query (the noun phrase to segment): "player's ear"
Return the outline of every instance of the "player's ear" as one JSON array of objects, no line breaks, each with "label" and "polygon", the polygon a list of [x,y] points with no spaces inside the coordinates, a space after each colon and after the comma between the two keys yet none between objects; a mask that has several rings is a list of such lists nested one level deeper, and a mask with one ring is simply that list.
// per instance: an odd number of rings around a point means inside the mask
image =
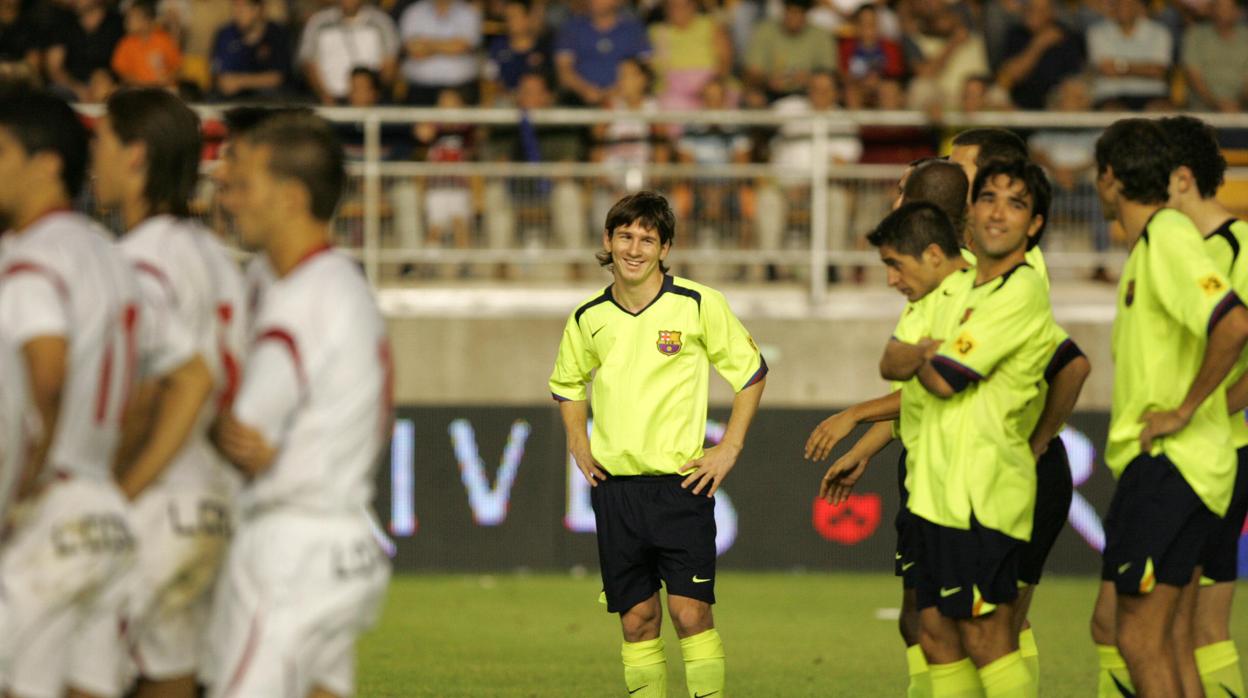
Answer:
[{"label": "player's ear", "polygon": [[1035,214],[1032,218],[1027,233],[1027,238],[1030,239],[1036,237],[1043,228],[1045,220],[1043,215]]},{"label": "player's ear", "polygon": [[604,229],[603,236],[603,249],[610,253],[611,245],[611,241],[612,235],[610,229]]}]

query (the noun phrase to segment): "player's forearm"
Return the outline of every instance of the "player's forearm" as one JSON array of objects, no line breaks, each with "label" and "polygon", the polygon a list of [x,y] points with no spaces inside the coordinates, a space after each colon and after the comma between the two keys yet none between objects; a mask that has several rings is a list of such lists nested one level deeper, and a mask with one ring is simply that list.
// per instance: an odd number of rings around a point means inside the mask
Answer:
[{"label": "player's forearm", "polygon": [[867,459],[877,454],[893,440],[893,426],[891,421],[880,421],[872,425],[855,444],[850,450]]},{"label": "player's forearm", "polygon": [[1086,357],[1080,356],[1071,361],[1056,374],[1050,383],[1050,387],[1041,416],[1031,436],[1032,443],[1047,443],[1056,435],[1072,413],[1084,383],[1090,373],[1091,367]]},{"label": "player's forearm", "polygon": [[851,418],[857,423],[872,422],[889,422],[899,417],[901,406],[901,391],[895,391],[887,395],[856,404],[847,410]]},{"label": "player's forearm", "polygon": [[1242,412],[1248,408],[1248,373],[1246,373],[1227,389],[1227,398],[1228,414],[1231,415]]},{"label": "player's forearm", "polygon": [[59,424],[59,414],[68,364],[68,344],[64,337],[51,336],[32,339],[23,346],[22,354],[27,367],[31,406],[39,418],[42,430],[30,454],[25,471],[19,484],[18,497],[30,494],[42,471]]},{"label": "player's forearm", "polygon": [[212,389],[212,375],[201,356],[196,356],[162,380],[157,400],[158,408],[146,440],[134,459],[121,473],[119,485],[130,500],[136,498],[164,472],[185,443],[195,425],[199,414]]},{"label": "player's forearm", "polygon": [[567,400],[559,402],[560,412],[564,425],[569,450],[574,450],[588,445],[588,404],[586,400]]},{"label": "player's forearm", "polygon": [[887,344],[880,362],[880,374],[885,380],[896,381],[908,380],[916,375],[926,362],[926,351],[923,347],[893,339]]},{"label": "player's forearm", "polygon": [[949,398],[957,393],[953,388],[937,370],[931,361],[926,361],[916,375],[923,386],[930,394],[943,399]]},{"label": "player's forearm", "polygon": [[759,406],[766,382],[765,377],[756,383],[738,392],[734,398],[728,424],[723,437],[720,443],[734,446],[739,449],[743,448],[746,435]]},{"label": "player's forearm", "polygon": [[1215,326],[1209,338],[1201,367],[1178,411],[1184,419],[1190,419],[1196,410],[1219,386],[1230,371],[1248,340],[1248,309],[1241,305],[1233,308]]}]

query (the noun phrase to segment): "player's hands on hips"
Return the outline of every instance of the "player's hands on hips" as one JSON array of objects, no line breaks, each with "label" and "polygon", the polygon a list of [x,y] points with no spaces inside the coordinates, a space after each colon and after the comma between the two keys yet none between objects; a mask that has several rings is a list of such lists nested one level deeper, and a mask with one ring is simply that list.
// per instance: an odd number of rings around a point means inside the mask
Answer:
[{"label": "player's hands on hips", "polygon": [[812,432],[806,443],[804,457],[808,460],[817,462],[828,457],[834,447],[843,439],[850,434],[857,425],[857,420],[846,410],[833,415],[822,421]]},{"label": "player's hands on hips", "polygon": [[838,505],[847,500],[854,486],[864,472],[872,455],[862,453],[857,449],[852,449],[833,463],[826,472],[820,487],[819,497],[834,505]]},{"label": "player's hands on hips", "polygon": [[1148,412],[1140,419],[1144,426],[1140,435],[1140,444],[1143,452],[1150,453],[1154,440],[1176,433],[1186,427],[1191,417],[1183,415],[1179,409],[1162,412]]},{"label": "player's hands on hips", "polygon": [[277,453],[276,449],[269,445],[261,433],[237,420],[232,413],[227,412],[219,418],[214,429],[214,440],[224,456],[247,474],[254,476],[269,468],[275,459]]},{"label": "player's hands on hips", "polygon": [[681,488],[692,488],[692,493],[696,495],[702,494],[703,489],[709,487],[706,491],[706,497],[713,497],[729,471],[733,468],[742,448],[734,444],[721,443],[705,450],[702,457],[689,461],[679,471],[681,475],[688,473],[681,484]]},{"label": "player's hands on hips", "polygon": [[583,445],[569,446],[569,451],[572,455],[575,463],[591,487],[596,487],[599,480],[606,481],[607,474],[593,457],[588,442]]},{"label": "player's hands on hips", "polygon": [[1030,442],[1030,446],[1034,459],[1038,461],[1047,451],[1051,441],[1046,439],[1038,439],[1033,437],[1033,438]]}]

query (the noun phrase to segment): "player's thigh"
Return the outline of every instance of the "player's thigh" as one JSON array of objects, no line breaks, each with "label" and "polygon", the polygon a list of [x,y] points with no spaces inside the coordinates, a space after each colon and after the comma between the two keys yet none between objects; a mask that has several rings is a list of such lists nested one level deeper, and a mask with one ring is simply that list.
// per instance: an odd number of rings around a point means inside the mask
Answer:
[{"label": "player's thigh", "polygon": [[1126,653],[1132,648],[1156,650],[1168,645],[1170,628],[1173,623],[1182,587],[1159,583],[1150,594],[1118,595],[1116,606],[1116,633],[1119,647]]},{"label": "player's thigh", "polygon": [[1210,536],[1207,544],[1202,552],[1200,561],[1207,584],[1215,584],[1231,583],[1237,580],[1239,563],[1239,543],[1248,509],[1248,448],[1239,449],[1237,474],[1231,501],[1227,511]]},{"label": "player's thigh", "polygon": [[714,516],[715,506],[714,498],[693,494],[690,490],[680,487],[678,478],[672,478],[656,488],[647,511],[648,524],[656,554],[659,573],[665,584],[669,595],[678,595],[710,604],[715,603],[714,582],[716,571],[716,552],[715,541],[717,530]]},{"label": "player's thigh", "polygon": [[1019,562],[1019,577],[1022,582],[1031,585],[1039,584],[1045,564],[1058,536],[1066,523],[1073,495],[1073,481],[1065,448],[1060,438],[1055,437],[1037,463],[1037,481],[1036,500],[1031,538],[1023,547]]},{"label": "player's thigh", "polygon": [[647,529],[647,509],[649,494],[657,484],[640,479],[612,477],[591,489],[591,502],[595,515],[597,544],[602,582],[609,612],[623,614],[654,595],[660,588],[659,570],[655,556],[653,541],[644,533]]}]

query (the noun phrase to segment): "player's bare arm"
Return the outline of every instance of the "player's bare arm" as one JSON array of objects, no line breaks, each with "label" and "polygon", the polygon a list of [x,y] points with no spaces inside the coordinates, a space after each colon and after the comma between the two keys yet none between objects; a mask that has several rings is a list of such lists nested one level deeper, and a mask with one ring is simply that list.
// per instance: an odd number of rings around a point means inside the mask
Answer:
[{"label": "player's bare arm", "polygon": [[830,466],[821,483],[819,497],[834,505],[842,504],[847,499],[872,458],[893,439],[891,422],[877,422],[858,440],[850,450]]},{"label": "player's bare arm", "polygon": [[1248,372],[1227,389],[1227,395],[1228,415],[1238,414],[1248,408]]},{"label": "player's bare arm", "polygon": [[928,392],[935,396],[944,399],[952,398],[957,392],[936,369],[933,363],[929,360],[927,360],[917,374],[919,381]]},{"label": "player's bare arm", "polygon": [[895,420],[900,415],[901,399],[900,391],[895,391],[890,394],[854,405],[823,420],[812,432],[805,446],[804,457],[808,460],[819,461],[828,457],[834,447],[860,424]]},{"label": "player's bare arm", "polygon": [[23,357],[27,365],[32,403],[41,423],[41,429],[18,485],[18,499],[26,498],[36,492],[37,483],[57,428],[62,393],[67,373],[68,347],[66,339],[60,335],[31,338],[23,347]]},{"label": "player's bare arm", "polygon": [[267,441],[261,432],[239,421],[230,411],[219,417],[212,431],[212,440],[224,457],[242,473],[250,477],[256,477],[270,468],[277,456],[277,449]]},{"label": "player's bare arm", "polygon": [[1030,439],[1030,445],[1033,453],[1037,459],[1043,455],[1052,439],[1056,436],[1073,411],[1083,385],[1091,370],[1091,364],[1085,356],[1079,356],[1072,360],[1057,373],[1051,381],[1043,410]]},{"label": "player's bare arm", "polygon": [[723,438],[719,444],[705,450],[702,457],[690,461],[679,471],[687,475],[680,485],[687,489],[691,487],[694,494],[700,494],[709,485],[705,496],[712,497],[733,467],[743,447],[746,434],[758,408],[766,382],[765,378],[738,392],[734,398],[731,414]]},{"label": "player's bare arm", "polygon": [[607,475],[600,464],[592,457],[587,429],[588,419],[588,404],[586,400],[560,401],[560,411],[564,424],[567,437],[567,447],[580,471],[591,487],[597,487],[598,481],[607,479]]},{"label": "player's bare arm", "polygon": [[1222,382],[1233,366],[1248,340],[1248,311],[1241,305],[1233,308],[1216,324],[1210,335],[1201,367],[1183,402],[1177,409],[1161,412],[1147,412],[1141,419],[1144,425],[1140,435],[1141,448],[1146,452],[1151,451],[1153,440],[1179,431],[1186,427],[1196,409]]},{"label": "player's bare arm", "polygon": [[902,381],[911,379],[918,373],[929,356],[940,343],[926,337],[917,344],[911,344],[895,339],[890,339],[880,362],[880,372],[883,379],[893,381]]},{"label": "player's bare arm", "polygon": [[119,485],[128,498],[135,499],[163,473],[181,449],[193,430],[198,414],[213,389],[212,373],[200,355],[196,354],[193,358],[159,379],[155,394],[153,420],[141,447],[131,462],[122,464],[119,474]]}]

